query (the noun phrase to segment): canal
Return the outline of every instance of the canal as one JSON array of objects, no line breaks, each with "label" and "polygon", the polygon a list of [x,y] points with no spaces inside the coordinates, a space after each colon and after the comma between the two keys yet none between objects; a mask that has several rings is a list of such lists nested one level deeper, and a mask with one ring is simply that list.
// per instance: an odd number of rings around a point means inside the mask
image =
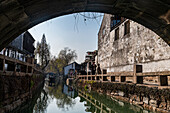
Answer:
[{"label": "canal", "polygon": [[103,94],[99,94],[95,92],[84,91],[80,90],[76,90],[60,82],[54,86],[48,86],[46,82],[44,86],[44,87],[38,90],[31,100],[28,100],[28,102],[21,106],[11,113],[88,113],[86,112],[93,113],[152,113],[150,112],[142,109],[136,106],[132,105],[131,104],[122,102]]}]

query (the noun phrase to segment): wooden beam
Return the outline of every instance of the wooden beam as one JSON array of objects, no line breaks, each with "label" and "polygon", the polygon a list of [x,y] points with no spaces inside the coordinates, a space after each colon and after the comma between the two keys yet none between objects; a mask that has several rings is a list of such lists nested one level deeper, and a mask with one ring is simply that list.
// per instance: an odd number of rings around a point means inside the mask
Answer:
[{"label": "wooden beam", "polygon": [[161,75],[159,76],[168,75],[170,76],[170,71],[164,71],[160,72],[150,72],[140,73],[136,73],[137,76],[158,76]]}]

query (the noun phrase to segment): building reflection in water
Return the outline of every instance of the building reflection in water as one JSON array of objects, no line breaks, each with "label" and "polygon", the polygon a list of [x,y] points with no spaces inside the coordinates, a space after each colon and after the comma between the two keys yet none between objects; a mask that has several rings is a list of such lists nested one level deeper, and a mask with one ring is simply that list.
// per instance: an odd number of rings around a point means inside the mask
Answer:
[{"label": "building reflection in water", "polygon": [[[89,112],[94,113],[150,113],[149,111],[143,110],[138,107],[116,100],[108,96],[94,92],[87,92],[80,90],[76,91],[73,87],[69,86],[66,85],[61,82],[59,82],[53,86],[44,85],[46,86],[44,88],[39,90],[33,98],[24,105],[12,112],[13,113],[54,113],[53,109],[57,109],[58,111],[59,112],[64,113],[66,112],[71,113],[75,113],[74,109],[75,110],[80,109],[81,113]],[[49,107],[52,110],[50,111],[49,112]]]},{"label": "building reflection in water", "polygon": [[136,106],[128,104],[129,103],[125,103],[112,98],[106,95],[96,93],[96,92],[87,93],[87,92],[79,90],[78,93],[78,94],[80,98],[80,102],[84,102],[84,106],[86,107],[86,112],[97,113],[151,113],[151,112],[144,110]]},{"label": "building reflection in water", "polygon": [[53,87],[48,87],[47,90],[48,88],[48,93],[51,98],[55,98],[56,100],[57,107],[63,110],[63,111],[67,111],[71,108],[76,104],[76,101],[73,99],[72,99],[76,93],[73,93],[76,91],[72,90],[74,91],[69,91],[68,85],[67,87],[66,85],[62,83],[59,83]]}]

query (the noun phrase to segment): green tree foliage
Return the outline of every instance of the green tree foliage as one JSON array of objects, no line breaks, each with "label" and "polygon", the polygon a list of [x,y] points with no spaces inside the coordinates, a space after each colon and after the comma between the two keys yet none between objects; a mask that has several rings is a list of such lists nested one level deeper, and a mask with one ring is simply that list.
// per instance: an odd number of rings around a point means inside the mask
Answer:
[{"label": "green tree foliage", "polygon": [[58,54],[59,59],[61,59],[65,61],[67,65],[72,61],[73,61],[77,58],[77,54],[76,54],[75,50],[72,50],[67,47],[64,48],[64,49],[60,51],[59,56]]},{"label": "green tree foliage", "polygon": [[66,64],[64,60],[54,57],[55,58],[52,58],[47,68],[47,72],[51,72],[59,74],[59,75],[62,74],[62,70],[63,66],[67,65]]},{"label": "green tree foliage", "polygon": [[60,108],[64,111],[68,111],[70,107],[71,108],[76,104],[75,100],[74,100],[66,95],[66,94],[63,93],[64,84],[60,81],[59,80],[59,84],[54,87],[51,87],[47,90],[49,91],[49,95],[53,97],[53,95],[56,99],[56,103],[58,107],[59,108]]},{"label": "green tree foliage", "polygon": [[[41,91],[41,95],[40,93],[39,97],[36,102],[34,107],[33,112],[34,113],[46,113],[46,108],[47,110],[48,105],[50,102],[49,101],[50,99],[46,91],[44,89]],[[25,110],[25,113],[32,113],[32,112],[26,112]]]},{"label": "green tree foliage", "polygon": [[38,57],[40,62],[40,64],[43,70],[46,66],[47,66],[50,59],[50,46],[51,45],[47,44],[45,35],[43,33],[43,36],[41,40],[41,44],[40,42],[37,42],[37,44],[36,48],[35,53]]},{"label": "green tree foliage", "polygon": [[52,58],[49,65],[48,66],[47,70],[48,72],[52,72],[57,73],[61,75],[63,72],[63,67],[67,65],[71,62],[75,60],[77,58],[77,54],[76,54],[75,50],[72,50],[67,47],[62,50],[60,52],[57,58],[55,57]]}]

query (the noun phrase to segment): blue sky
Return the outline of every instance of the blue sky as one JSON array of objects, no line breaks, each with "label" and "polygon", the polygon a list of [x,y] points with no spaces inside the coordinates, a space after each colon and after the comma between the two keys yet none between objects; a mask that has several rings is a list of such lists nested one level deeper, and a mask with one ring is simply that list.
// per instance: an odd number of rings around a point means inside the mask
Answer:
[{"label": "blue sky", "polygon": [[[79,63],[83,62],[85,57],[86,51],[92,51],[97,49],[97,36],[100,26],[102,19],[102,17],[97,18],[97,22],[95,19],[86,19],[86,23],[84,20],[84,17],[79,15],[76,20],[75,17],[76,14],[70,14],[72,15],[68,15],[55,18],[39,24],[30,29],[29,30],[29,31],[35,39],[37,41],[41,41],[42,35],[45,34],[47,42],[48,43],[50,44],[51,48],[51,54],[57,56],[60,50],[64,48],[64,47],[68,47],[73,50],[76,50],[78,57],[76,61]],[[85,14],[88,15],[88,14],[89,13]]]}]

